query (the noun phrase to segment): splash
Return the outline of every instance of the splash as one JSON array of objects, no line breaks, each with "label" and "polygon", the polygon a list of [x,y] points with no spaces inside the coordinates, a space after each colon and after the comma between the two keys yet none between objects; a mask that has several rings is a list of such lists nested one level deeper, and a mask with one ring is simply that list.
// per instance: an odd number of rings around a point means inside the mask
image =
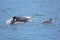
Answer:
[{"label": "splash", "polygon": [[5,22],[7,23],[5,24],[10,24],[12,20],[12,18],[11,18]]}]

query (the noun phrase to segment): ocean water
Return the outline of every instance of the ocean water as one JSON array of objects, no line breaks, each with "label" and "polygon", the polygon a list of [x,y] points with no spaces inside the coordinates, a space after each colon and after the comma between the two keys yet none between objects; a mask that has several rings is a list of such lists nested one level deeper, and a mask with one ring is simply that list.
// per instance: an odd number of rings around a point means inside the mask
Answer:
[{"label": "ocean water", "polygon": [[[60,0],[0,0],[0,40],[60,40]],[[27,16],[31,16],[32,17],[32,21],[31,22],[23,23],[23,24],[9,25],[5,23],[6,21],[7,20],[13,17],[14,16],[24,16],[22,17]],[[42,21],[47,20],[50,18],[52,18],[54,21],[54,23],[44,25],[43,23],[42,25]]]}]

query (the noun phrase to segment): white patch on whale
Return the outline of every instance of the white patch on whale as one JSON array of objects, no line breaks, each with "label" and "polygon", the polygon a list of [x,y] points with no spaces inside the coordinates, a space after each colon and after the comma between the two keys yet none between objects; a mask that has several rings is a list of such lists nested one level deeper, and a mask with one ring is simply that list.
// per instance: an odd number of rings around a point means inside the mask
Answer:
[{"label": "white patch on whale", "polygon": [[32,17],[30,16],[26,16],[24,17],[30,19],[27,21],[32,21]]}]

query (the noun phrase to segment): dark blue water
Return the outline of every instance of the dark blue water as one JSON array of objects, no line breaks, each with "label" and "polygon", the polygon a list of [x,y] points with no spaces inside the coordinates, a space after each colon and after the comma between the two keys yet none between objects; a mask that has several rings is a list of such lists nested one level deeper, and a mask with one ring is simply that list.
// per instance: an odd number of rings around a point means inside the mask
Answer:
[{"label": "dark blue water", "polygon": [[[60,0],[0,0],[0,40],[60,40]],[[31,22],[28,22],[23,24],[9,25],[6,24],[5,21],[14,16],[32,16],[33,18]],[[41,24],[43,20],[46,20],[50,18],[53,18],[55,22],[54,23],[43,25],[45,24]]]}]

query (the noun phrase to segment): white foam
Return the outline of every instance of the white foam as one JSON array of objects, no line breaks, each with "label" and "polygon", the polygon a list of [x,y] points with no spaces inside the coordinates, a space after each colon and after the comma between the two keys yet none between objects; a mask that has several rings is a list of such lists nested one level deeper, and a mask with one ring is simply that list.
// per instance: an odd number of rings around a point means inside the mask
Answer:
[{"label": "white foam", "polygon": [[7,19],[6,24],[10,24],[12,20],[12,18],[8,20]]}]

